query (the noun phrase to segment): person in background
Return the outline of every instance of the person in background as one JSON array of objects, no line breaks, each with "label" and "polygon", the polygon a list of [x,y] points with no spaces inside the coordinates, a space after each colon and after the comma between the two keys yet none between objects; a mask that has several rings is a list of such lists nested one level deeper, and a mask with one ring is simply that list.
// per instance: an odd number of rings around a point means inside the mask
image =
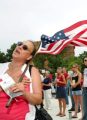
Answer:
[{"label": "person in background", "polygon": [[[35,113],[33,113],[33,116],[30,115],[31,112],[36,112],[34,111],[35,107],[33,105],[36,105],[41,103],[42,101],[42,94],[41,81],[39,72],[37,68],[33,67],[32,66],[31,72],[31,78],[29,73],[29,67],[27,70],[23,78],[22,82],[19,82],[19,79],[29,61],[30,61],[35,53],[35,47],[32,41],[28,40],[25,41],[21,42],[18,42],[16,47],[14,51],[13,52],[12,57],[12,61],[9,63],[4,63],[0,64],[0,82],[3,82],[5,80],[6,85],[10,84],[12,82],[16,83],[15,84],[9,88],[9,91],[13,92],[11,93],[16,93],[20,92],[23,93],[19,96],[15,97],[9,107],[10,108],[7,108],[5,107],[7,102],[9,99],[9,98],[8,94],[4,91],[2,87],[0,85],[0,120],[7,120],[5,119],[12,120],[34,120],[35,118]],[[30,86],[32,86],[32,93],[30,90]],[[32,81],[30,81],[30,77],[31,79],[32,77]],[[10,79],[10,82],[7,84],[7,83]],[[30,108],[32,108],[33,106],[33,109]],[[32,107],[31,106],[32,103]]]},{"label": "person in background", "polygon": [[52,81],[53,80],[53,76],[51,72],[49,72],[49,77],[51,80]]},{"label": "person in background", "polygon": [[42,72],[44,71],[39,70],[40,72],[41,81],[42,85],[42,104],[41,102],[40,106],[42,109],[44,105],[43,99],[44,101],[44,97],[43,88],[43,84],[44,76]]},{"label": "person in background", "polygon": [[71,79],[73,75],[73,71],[71,69],[69,72],[68,70],[69,77],[68,82],[69,90],[69,94],[71,99],[71,103],[72,105],[70,109],[68,110],[71,111],[75,111],[75,104],[72,93],[72,89],[70,83],[70,79]]},{"label": "person in background", "polygon": [[87,58],[86,56],[83,60],[82,70],[80,71],[82,71],[83,79],[83,90],[82,94],[83,98],[82,96],[83,100],[83,116],[82,120],[87,120]]},{"label": "person in background", "polygon": [[67,71],[65,67],[62,68],[63,74],[65,76],[66,84],[66,88],[65,86],[66,92],[66,104],[69,105],[68,92],[68,78],[69,76]]},{"label": "person in background", "polygon": [[79,69],[79,65],[78,64],[74,64],[72,67],[73,75],[71,79],[71,83],[72,93],[74,99],[75,105],[75,112],[73,116],[71,117],[73,118],[77,118],[78,108],[79,103],[81,106],[81,110],[82,108],[82,95],[81,84],[80,86],[82,79],[82,75]]},{"label": "person in background", "polygon": [[[72,93],[72,89],[70,83],[70,79],[71,79],[73,75],[73,71],[71,69],[69,72],[68,70],[69,78],[68,83],[69,89],[69,93],[71,101],[72,106],[71,107],[68,111],[75,111],[75,104],[74,99]],[[78,114],[80,111],[80,103],[78,106]]]},{"label": "person in background", "polygon": [[52,82],[49,76],[49,71],[46,71],[45,73],[45,77],[42,83],[43,85],[43,91],[44,95],[45,107],[48,111],[49,110],[51,109],[51,96],[52,98],[51,91],[51,82]]},{"label": "person in background", "polygon": [[65,91],[66,82],[65,77],[62,72],[62,68],[60,67],[58,67],[57,70],[57,76],[55,82],[55,83],[57,87],[56,94],[56,98],[58,99],[59,107],[59,113],[57,113],[57,116],[64,117],[65,116],[66,102],[66,89]]}]

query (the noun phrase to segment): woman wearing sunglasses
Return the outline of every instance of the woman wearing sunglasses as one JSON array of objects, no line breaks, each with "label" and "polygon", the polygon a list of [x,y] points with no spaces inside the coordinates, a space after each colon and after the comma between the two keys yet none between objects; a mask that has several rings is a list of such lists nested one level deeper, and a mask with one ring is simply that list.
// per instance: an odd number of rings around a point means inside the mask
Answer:
[{"label": "woman wearing sunglasses", "polygon": [[[0,120],[7,120],[5,119],[12,120],[34,120],[35,113],[31,113],[36,110],[35,109],[33,105],[40,104],[42,100],[42,91],[41,86],[40,75],[38,71],[35,67],[32,67],[31,72],[31,76],[29,73],[29,67],[26,71],[21,82],[19,82],[19,80],[29,61],[31,60],[35,53],[35,47],[32,41],[27,40],[27,41],[22,42],[18,42],[18,43],[14,51],[13,52],[12,56],[12,60],[10,63],[6,63],[0,64]],[[6,105],[10,97],[12,97],[15,96],[11,102],[11,103],[7,109],[6,106]],[[31,82],[30,79],[30,78],[32,78]],[[31,92],[31,88],[32,86],[32,90]]]},{"label": "woman wearing sunglasses", "polygon": [[71,79],[71,83],[72,93],[75,104],[75,111],[73,116],[71,117],[73,118],[77,118],[78,108],[79,104],[81,107],[81,111],[82,109],[82,92],[81,87],[82,75],[80,71],[79,65],[77,64],[73,64],[72,68],[73,74]]}]

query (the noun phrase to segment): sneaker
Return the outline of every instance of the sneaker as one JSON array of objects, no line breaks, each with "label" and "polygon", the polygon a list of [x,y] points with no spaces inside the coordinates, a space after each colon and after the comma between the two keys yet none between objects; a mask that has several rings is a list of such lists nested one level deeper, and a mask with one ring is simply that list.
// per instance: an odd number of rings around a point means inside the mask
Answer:
[{"label": "sneaker", "polygon": [[75,108],[72,108],[67,111],[75,111]]}]

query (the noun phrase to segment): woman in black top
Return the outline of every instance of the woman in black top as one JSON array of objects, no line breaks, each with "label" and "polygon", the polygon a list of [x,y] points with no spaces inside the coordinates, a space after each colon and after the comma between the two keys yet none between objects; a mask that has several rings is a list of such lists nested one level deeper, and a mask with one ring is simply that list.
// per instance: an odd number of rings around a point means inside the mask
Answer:
[{"label": "woman in black top", "polygon": [[71,82],[72,92],[75,104],[75,112],[73,116],[71,117],[73,118],[77,118],[78,108],[78,106],[79,102],[82,108],[82,92],[81,87],[82,75],[80,71],[79,70],[79,65],[78,64],[74,64],[72,67],[73,75],[71,79]]}]

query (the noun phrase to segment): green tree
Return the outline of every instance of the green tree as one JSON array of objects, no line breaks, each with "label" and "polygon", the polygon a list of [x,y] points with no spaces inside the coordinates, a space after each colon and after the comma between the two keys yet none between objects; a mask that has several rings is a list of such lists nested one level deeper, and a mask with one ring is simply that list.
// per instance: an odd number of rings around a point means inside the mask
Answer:
[{"label": "green tree", "polygon": [[11,45],[10,49],[7,49],[6,57],[6,61],[10,62],[12,58],[12,54],[16,46],[15,42],[14,44]]},{"label": "green tree", "polygon": [[49,62],[49,67],[50,67],[52,71],[50,71],[54,73],[56,70],[58,66],[62,66],[63,65],[62,61],[63,59],[62,58],[62,54],[56,55],[57,56],[45,54],[37,54],[34,59],[34,64],[40,69],[44,69],[44,61],[47,59]]},{"label": "green tree", "polygon": [[6,58],[5,53],[0,51],[0,63],[2,63],[6,62]]},{"label": "green tree", "polygon": [[86,56],[87,58],[87,51],[83,51],[85,52],[81,54],[80,53],[79,58],[83,60]]},{"label": "green tree", "polygon": [[71,56],[70,57],[63,59],[62,63],[63,61],[63,66],[65,66],[68,70],[71,69],[72,65],[76,63],[80,65],[81,63],[81,59],[79,57]]}]

